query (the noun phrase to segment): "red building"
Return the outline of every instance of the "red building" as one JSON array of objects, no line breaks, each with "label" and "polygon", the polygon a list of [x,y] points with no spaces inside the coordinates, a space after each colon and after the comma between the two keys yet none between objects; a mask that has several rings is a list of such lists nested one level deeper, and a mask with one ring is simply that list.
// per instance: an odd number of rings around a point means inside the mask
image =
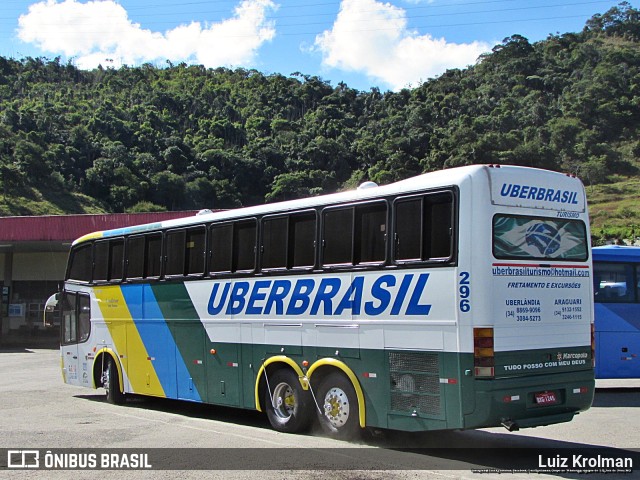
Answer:
[{"label": "red building", "polygon": [[155,222],[195,215],[196,211],[182,211],[129,214],[99,214],[21,217],[0,217],[0,284],[2,288],[2,295],[0,299],[0,316],[1,324],[0,333],[3,338],[18,332],[32,331],[43,324],[43,304],[49,296],[57,291],[64,277],[69,248],[74,240],[90,232],[106,230],[128,226]]}]

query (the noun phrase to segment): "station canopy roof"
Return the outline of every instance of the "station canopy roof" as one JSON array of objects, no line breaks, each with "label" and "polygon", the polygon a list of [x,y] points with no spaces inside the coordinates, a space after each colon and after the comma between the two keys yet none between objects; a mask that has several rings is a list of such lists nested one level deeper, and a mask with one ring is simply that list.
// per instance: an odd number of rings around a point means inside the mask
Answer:
[{"label": "station canopy roof", "polygon": [[93,232],[187,217],[195,215],[198,211],[178,211],[174,212],[161,212],[118,214],[91,214],[67,215],[0,217],[0,253],[11,251],[16,252],[43,251],[68,251],[71,244],[74,240],[86,234]]}]

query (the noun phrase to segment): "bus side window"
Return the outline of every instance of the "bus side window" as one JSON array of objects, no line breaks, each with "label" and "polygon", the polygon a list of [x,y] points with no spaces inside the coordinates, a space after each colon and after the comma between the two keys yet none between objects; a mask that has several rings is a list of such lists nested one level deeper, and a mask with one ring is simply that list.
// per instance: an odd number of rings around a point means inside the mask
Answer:
[{"label": "bus side window", "polygon": [[78,294],[77,301],[78,299],[78,341],[82,342],[86,341],[89,337],[91,328],[91,324],[90,297],[84,294]]},{"label": "bus side window", "polygon": [[233,253],[234,257],[233,267],[233,271],[250,271],[255,269],[257,231],[255,219],[247,221],[242,221],[234,223],[234,232]]},{"label": "bus side window", "polygon": [[162,234],[150,234],[146,236],[145,265],[144,278],[154,277],[159,277],[161,273],[162,238]]},{"label": "bus side window", "polygon": [[451,256],[452,224],[452,197],[448,194],[439,194],[425,197],[425,213],[427,217],[424,221],[425,227],[429,233],[429,239],[428,243],[429,247],[428,252],[424,259],[443,258],[448,258]]},{"label": "bus side window", "polygon": [[288,228],[288,217],[280,217],[263,219],[262,238],[262,268],[266,269],[287,268]]},{"label": "bus side window", "polygon": [[113,240],[109,242],[109,265],[108,280],[113,281],[121,281],[123,277],[124,248],[124,240],[120,239],[121,240]]},{"label": "bus side window", "polygon": [[387,212],[386,203],[376,203],[376,204],[357,207],[355,221],[356,247],[354,263],[358,264],[376,262],[383,262],[385,259],[385,251],[387,227]]},{"label": "bus side window", "polygon": [[115,239],[94,242],[94,258],[93,281],[104,282],[121,282],[123,275],[124,247],[124,239]]},{"label": "bus side window", "polygon": [[323,221],[323,265],[344,264],[351,264],[353,256],[353,217],[354,213],[353,208],[341,208],[337,209],[332,209],[324,212]]},{"label": "bus side window", "polygon": [[63,292],[61,306],[62,320],[61,324],[62,328],[62,344],[69,344],[86,341],[89,336],[91,327],[90,302],[89,295],[80,293]]},{"label": "bus side window", "polygon": [[315,261],[316,215],[314,211],[305,213],[295,214],[290,217],[289,232],[288,266],[291,268],[302,267],[314,267]]},{"label": "bus side window", "polygon": [[453,198],[450,192],[444,192],[397,200],[394,205],[395,261],[424,261],[448,259],[452,256],[453,210]]},{"label": "bus side window", "polygon": [[221,272],[252,271],[255,269],[256,261],[256,256],[257,228],[255,219],[226,223],[212,226],[210,232],[210,265],[209,270],[213,273]]},{"label": "bus side window", "polygon": [[212,225],[210,232],[210,244],[209,248],[210,254],[210,264],[209,268],[210,272],[231,272],[233,225],[232,223],[218,225]]},{"label": "bus side window", "polygon": [[629,264],[596,262],[594,265],[594,283],[595,301],[599,303],[628,303],[636,301],[636,292],[633,286],[634,270],[633,266]]},{"label": "bus side window", "polygon": [[72,249],[70,257],[70,265],[68,273],[68,279],[86,282],[90,282],[92,273],[92,243],[88,243],[76,248]]},{"label": "bus side window", "polygon": [[166,261],[165,266],[165,276],[169,276],[184,275],[185,271],[184,265],[185,263],[185,246],[186,234],[185,230],[175,230],[167,232],[165,239],[166,248],[165,249],[165,257]]},{"label": "bus side window", "polygon": [[410,200],[398,201],[395,205],[395,239],[396,243],[395,248],[395,256],[396,260],[422,260],[421,248],[422,242],[422,227],[421,223],[422,213],[422,198],[416,198]]},{"label": "bus side window", "polygon": [[62,315],[62,329],[61,333],[62,339],[62,344],[67,344],[76,343],[78,338],[76,311],[76,293],[63,292],[62,295],[61,309]]},{"label": "bus side window", "polygon": [[126,278],[130,280],[148,278],[159,277],[161,268],[161,253],[162,237],[160,233],[149,234],[134,236],[127,238],[126,259]]},{"label": "bus side window", "polygon": [[325,265],[380,263],[385,260],[387,220],[387,209],[386,202],[376,202],[344,208],[332,209],[324,212],[323,242],[324,242],[323,263]]},{"label": "bus side window", "polygon": [[93,277],[93,281],[104,282],[108,280],[109,258],[109,241],[97,241],[94,245],[94,254]]},{"label": "bus side window", "polygon": [[294,213],[290,215],[266,218],[262,222],[262,239],[261,250],[262,254],[261,265],[262,269],[277,269],[310,268],[315,265],[316,213],[308,212]]},{"label": "bus side window", "polygon": [[185,255],[186,275],[204,274],[205,270],[206,238],[206,230],[204,226],[188,229],[186,233]]},{"label": "bus side window", "polygon": [[166,258],[165,275],[170,276],[199,275],[204,274],[205,254],[205,226],[201,226],[193,228],[169,231],[166,236],[166,247],[165,252]]},{"label": "bus side window", "polygon": [[144,274],[145,248],[145,236],[135,236],[127,238],[126,257],[127,272],[126,275],[127,279],[139,279],[143,278]]}]

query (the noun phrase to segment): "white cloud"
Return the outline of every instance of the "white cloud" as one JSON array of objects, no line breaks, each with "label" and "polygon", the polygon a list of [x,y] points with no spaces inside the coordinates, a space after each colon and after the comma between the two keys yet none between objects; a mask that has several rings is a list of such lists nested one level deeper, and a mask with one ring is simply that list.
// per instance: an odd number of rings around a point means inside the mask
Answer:
[{"label": "white cloud", "polygon": [[475,63],[479,55],[490,50],[490,45],[482,42],[457,44],[448,42],[443,38],[435,38],[428,34],[420,35],[407,27],[406,11],[393,5],[373,0],[342,0],[339,13],[332,27],[316,37],[315,48],[322,53],[324,66],[363,73],[387,84],[395,90],[423,81],[442,73],[449,68],[462,68]]},{"label": "white cloud", "polygon": [[74,57],[78,66],[82,68],[92,68],[100,64],[117,66],[121,64],[133,65],[158,60],[197,62],[208,67],[227,66],[247,66],[253,62],[260,47],[275,36],[275,25],[266,18],[267,10],[277,8],[272,0],[242,0],[236,7],[232,17],[218,23],[206,24],[194,22],[163,32],[156,32],[142,28],[140,24],[132,22],[124,8],[113,0],[98,0],[82,3],[77,0],[47,0],[30,6],[27,14],[19,17],[18,37],[23,41],[34,44],[43,51]]}]

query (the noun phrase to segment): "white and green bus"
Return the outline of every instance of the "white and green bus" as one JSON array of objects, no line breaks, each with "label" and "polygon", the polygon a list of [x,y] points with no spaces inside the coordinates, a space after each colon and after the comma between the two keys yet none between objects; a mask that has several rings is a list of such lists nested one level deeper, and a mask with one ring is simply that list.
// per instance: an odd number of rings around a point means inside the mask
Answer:
[{"label": "white and green bus", "polygon": [[368,183],[353,191],[213,213],[208,211],[188,218],[88,234],[72,244],[63,291],[56,295],[62,312],[61,353],[63,376],[68,384],[106,389],[108,401],[120,403],[131,393],[264,411],[277,431],[300,432],[317,419],[326,432],[346,439],[366,427],[411,431],[482,428],[503,425],[510,430],[568,421],[591,405],[594,393],[592,289],[588,218],[584,187],[578,178],[544,170],[497,165],[464,167],[430,173],[385,186]]}]

